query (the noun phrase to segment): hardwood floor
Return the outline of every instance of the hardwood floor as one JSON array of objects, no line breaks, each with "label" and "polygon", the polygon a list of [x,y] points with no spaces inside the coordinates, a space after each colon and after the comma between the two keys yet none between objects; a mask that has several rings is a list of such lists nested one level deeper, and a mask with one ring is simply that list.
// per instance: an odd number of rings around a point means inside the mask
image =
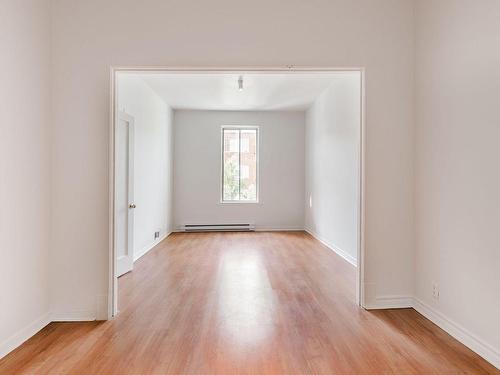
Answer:
[{"label": "hardwood floor", "polygon": [[301,232],[275,233],[209,233],[173,234],[137,262],[133,271],[119,279],[120,314],[112,321],[83,323],[52,323],[16,350],[0,361],[0,374],[259,374],[500,374],[495,368],[452,338],[412,309],[367,312],[354,304],[355,269],[306,233]]}]

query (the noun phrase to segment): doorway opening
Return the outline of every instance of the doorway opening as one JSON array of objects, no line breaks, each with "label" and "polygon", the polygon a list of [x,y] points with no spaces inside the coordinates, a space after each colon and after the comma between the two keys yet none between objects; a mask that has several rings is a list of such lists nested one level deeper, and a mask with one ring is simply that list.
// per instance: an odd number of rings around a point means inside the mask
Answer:
[{"label": "doorway opening", "polygon": [[118,277],[133,270],[133,263],[171,234],[178,231],[249,230],[289,230],[306,231],[356,268],[355,302],[363,307],[364,213],[364,73],[364,69],[308,68],[287,68],[264,69],[116,68],[111,69],[110,172],[110,220],[109,319],[119,313]]}]

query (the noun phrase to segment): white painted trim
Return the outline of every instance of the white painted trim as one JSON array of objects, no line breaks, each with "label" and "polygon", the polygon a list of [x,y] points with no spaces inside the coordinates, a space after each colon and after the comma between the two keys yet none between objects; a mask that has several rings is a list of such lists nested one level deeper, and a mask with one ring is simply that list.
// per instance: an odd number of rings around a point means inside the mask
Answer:
[{"label": "white painted trim", "polygon": [[369,303],[364,307],[369,310],[384,309],[407,308],[412,308],[453,337],[458,341],[483,358],[494,366],[500,369],[500,350],[492,346],[482,339],[434,308],[415,297],[407,296],[377,296],[374,303]]},{"label": "white painted trim", "polygon": [[0,343],[0,359],[7,355],[35,335],[42,329],[52,322],[69,322],[96,321],[96,312],[97,313],[100,319],[106,319],[107,305],[104,301],[107,301],[107,296],[103,295],[97,297],[97,311],[82,311],[58,312],[48,312],[25,327],[19,330],[10,337]]},{"label": "white painted trim", "polygon": [[167,232],[157,240],[156,239],[153,243],[149,244],[141,249],[138,253],[138,255],[135,254],[135,250],[134,252],[133,261],[135,262],[139,259],[146,254],[157,245],[160,243],[171,234],[171,232]]},{"label": "white painted trim", "polygon": [[108,320],[113,318],[116,314],[118,310],[118,299],[117,295],[118,285],[118,281],[116,276],[117,262],[114,249],[115,245],[115,164],[115,116],[118,109],[118,104],[116,98],[116,86],[115,81],[116,73],[112,67],[110,70],[110,96],[109,121],[108,170],[108,215],[109,219],[108,224],[108,249],[109,253],[108,258],[108,291],[107,316]]},{"label": "white painted trim", "polygon": [[51,322],[50,315],[49,311],[43,315],[25,327],[19,330],[0,344],[0,359],[2,358],[18,347],[37,333]]},{"label": "white painted trim", "polygon": [[364,287],[365,283],[364,278],[365,269],[364,265],[365,255],[365,216],[366,212],[365,205],[365,163],[366,143],[365,139],[366,129],[366,104],[365,67],[360,67],[296,66],[292,65],[276,66],[243,66],[235,67],[197,66],[120,66],[110,66],[110,91],[109,152],[109,161],[108,165],[109,171],[109,231],[109,261],[108,308],[108,320],[117,314],[117,292],[116,261],[114,251],[114,168],[114,133],[115,113],[117,109],[116,92],[116,75],[120,72],[129,72],[158,73],[163,72],[185,74],[198,74],[217,73],[224,74],[248,72],[262,74],[273,74],[277,72],[292,74],[308,73],[313,74],[321,74],[327,72],[346,72],[357,71],[361,73],[361,99],[360,164],[360,209],[359,228],[360,228],[357,259],[356,296],[357,304],[364,308],[365,300]]},{"label": "white painted trim", "polygon": [[388,296],[377,296],[374,303],[369,303],[369,302],[365,305],[365,309],[369,310],[386,309],[413,308],[413,298],[410,296],[386,295]]},{"label": "white painted trim", "polygon": [[96,320],[103,321],[108,320],[108,295],[106,294],[102,294],[100,295],[96,295],[96,312],[95,314]]},{"label": "white painted trim", "polygon": [[363,67],[336,67],[300,66],[289,65],[279,66],[261,66],[263,67],[251,66],[223,67],[209,66],[122,66],[116,66],[111,66],[112,71],[117,72],[131,72],[152,73],[152,74],[164,72],[183,74],[199,74],[216,73],[225,74],[251,72],[261,74],[273,74],[282,72],[291,74],[312,73],[322,74],[326,72],[343,72],[360,71],[364,69]]},{"label": "white painted trim", "polygon": [[258,232],[277,232],[281,231],[286,232],[292,232],[297,231],[301,232],[305,231],[303,227],[270,227],[260,226],[256,226],[255,231]]},{"label": "white painted trim", "polygon": [[[253,231],[241,231],[244,232],[278,232],[282,231],[283,232],[292,232],[294,231],[299,232],[303,232],[305,231],[303,227],[282,227],[284,228],[276,227],[261,227],[257,226]],[[177,226],[178,229],[176,229],[171,232],[174,233],[197,233],[195,232],[187,232],[183,229],[179,229],[182,226]]]},{"label": "white painted trim", "polygon": [[454,321],[435,309],[416,298],[413,298],[413,308],[423,316],[428,319],[473,351],[499,369],[500,369],[500,350],[495,348]]},{"label": "white painted trim", "polygon": [[349,263],[356,267],[357,267],[357,262],[355,258],[337,246],[334,245],[322,238],[316,233],[312,230],[308,228],[304,228],[306,229],[304,230],[317,240],[330,249]]},{"label": "white painted trim", "polygon": [[360,127],[359,162],[359,188],[358,192],[359,196],[359,204],[358,232],[357,263],[358,265],[356,271],[356,301],[359,306],[364,307],[365,305],[365,258],[365,216],[366,210],[365,197],[366,155],[366,96],[365,73],[365,68],[359,69],[361,76],[361,90],[360,111],[361,111]]},{"label": "white painted trim", "polygon": [[57,312],[51,313],[51,322],[77,322],[96,321],[96,312],[84,310],[82,311]]}]

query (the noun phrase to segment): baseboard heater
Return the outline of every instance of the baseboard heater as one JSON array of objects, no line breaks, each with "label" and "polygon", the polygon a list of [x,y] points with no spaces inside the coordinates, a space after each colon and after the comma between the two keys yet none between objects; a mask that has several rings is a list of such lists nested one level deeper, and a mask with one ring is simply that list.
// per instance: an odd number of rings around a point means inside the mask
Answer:
[{"label": "baseboard heater", "polygon": [[255,231],[255,225],[251,224],[187,224],[180,228],[186,232],[196,232],[229,231]]}]

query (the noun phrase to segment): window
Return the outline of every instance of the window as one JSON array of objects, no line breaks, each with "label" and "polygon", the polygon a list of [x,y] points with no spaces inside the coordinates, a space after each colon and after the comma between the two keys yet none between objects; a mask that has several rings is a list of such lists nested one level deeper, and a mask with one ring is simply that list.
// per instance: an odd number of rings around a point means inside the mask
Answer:
[{"label": "window", "polygon": [[257,163],[258,157],[258,128],[254,127],[223,127],[222,130],[223,153],[222,158],[222,202],[258,202],[258,167]]}]

